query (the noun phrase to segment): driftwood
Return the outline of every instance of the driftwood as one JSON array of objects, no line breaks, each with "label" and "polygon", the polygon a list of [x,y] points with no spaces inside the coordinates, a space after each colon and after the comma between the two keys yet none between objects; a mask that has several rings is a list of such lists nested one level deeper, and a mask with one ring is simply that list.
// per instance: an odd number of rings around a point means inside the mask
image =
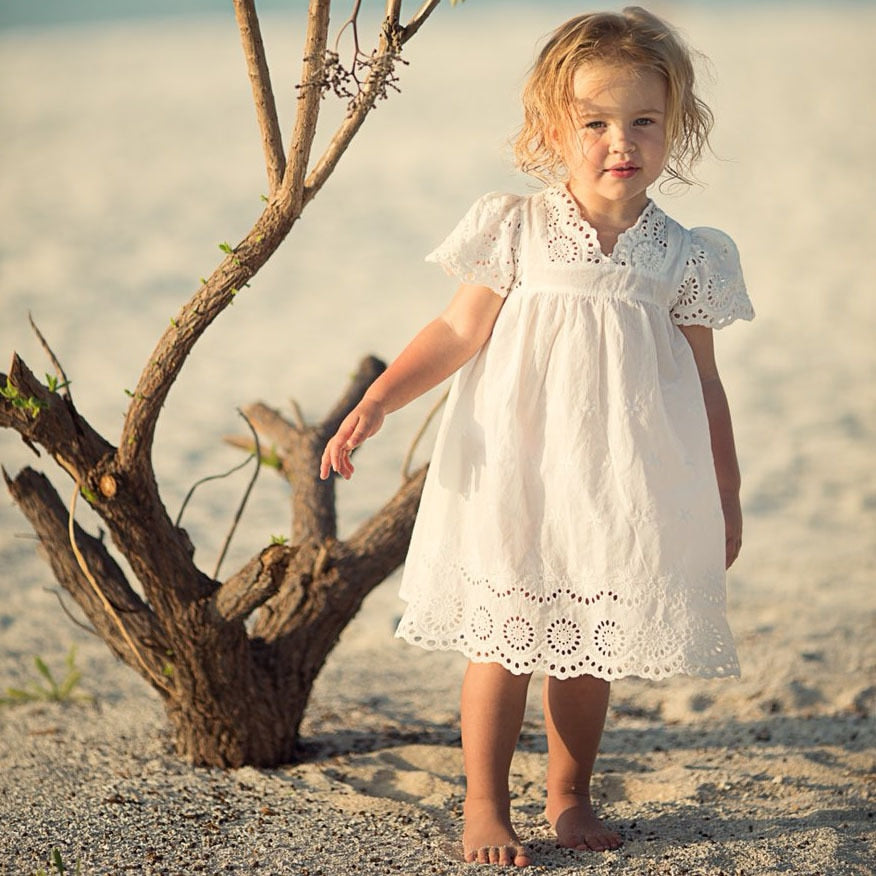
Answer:
[{"label": "driftwood", "polygon": [[[394,68],[402,48],[438,5],[438,0],[424,2],[406,25],[400,23],[401,0],[388,0],[375,52],[362,56],[356,33],[356,58],[347,72],[327,44],[331,0],[310,0],[296,116],[286,157],[253,0],[234,0],[264,146],[269,194],[262,216],[181,308],[154,348],[134,390],[117,446],[98,433],[76,409],[58,360],[43,342],[60,377],[43,385],[16,354],[7,374],[0,374],[0,426],[16,430],[29,447],[45,450],[71,477],[71,499],[65,502],[45,476],[27,467],[14,477],[3,471],[7,487],[39,537],[57,580],[78,604],[112,652],[147,679],[163,699],[180,754],[195,763],[220,766],[273,765],[295,759],[299,727],[314,680],[339,635],[357,611],[364,597],[403,561],[426,470],[408,476],[396,494],[349,538],[338,541],[333,480],[318,480],[318,460],[325,442],[384,365],[367,357],[333,410],[318,424],[291,423],[262,403],[247,408],[246,418],[274,449],[281,472],[292,486],[293,537],[288,544],[269,544],[230,577],[220,581],[196,567],[188,534],[170,518],[162,501],[152,463],[153,437],[160,410],[195,343],[276,250],[327,179],[375,103],[395,81]],[[313,161],[311,154],[323,93],[329,88],[349,96],[348,113],[323,154]],[[102,539],[89,535],[74,521],[77,502],[86,501],[105,523],[113,548],[126,558],[138,586],[134,588]],[[350,21],[355,26],[359,3],[355,3]]]}]

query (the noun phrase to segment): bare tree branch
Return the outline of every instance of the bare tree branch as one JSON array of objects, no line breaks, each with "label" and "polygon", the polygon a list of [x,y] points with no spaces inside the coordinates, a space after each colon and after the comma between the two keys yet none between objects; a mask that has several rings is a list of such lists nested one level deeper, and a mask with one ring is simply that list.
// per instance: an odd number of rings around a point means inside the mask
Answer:
[{"label": "bare tree branch", "polygon": [[[71,595],[83,610],[98,633],[118,656],[142,674],[144,670],[115,621],[106,611],[106,601],[110,602],[115,612],[124,616],[126,630],[146,651],[150,671],[146,676],[151,682],[153,673],[160,672],[161,666],[156,656],[165,650],[164,636],[151,610],[130,587],[121,569],[101,542],[70,521],[68,510],[46,477],[26,467],[13,479],[3,472],[8,490],[31,524],[46,549],[45,553],[56,579]],[[101,582],[102,599],[85,576],[73,551],[69,534],[70,525],[73,529],[74,538],[85,564]]]},{"label": "bare tree branch", "polygon": [[405,27],[403,31],[403,36],[404,42],[407,42],[420,28],[439,4],[441,0],[426,0],[414,15]]},{"label": "bare tree branch", "polygon": [[183,500],[181,504],[173,525],[180,527],[186,507],[197,489],[202,485],[209,482],[226,478],[235,473],[247,465],[252,457],[255,453],[255,445],[251,442],[247,442],[244,438],[245,444],[238,443],[236,446],[248,449],[250,453],[249,457],[230,469],[220,474],[210,475],[201,478],[193,483]]},{"label": "bare tree branch", "polygon": [[226,257],[165,330],[140,377],[127,413],[119,447],[119,461],[123,468],[152,469],[149,460],[158,416],[166,398],[193,346],[212,322],[229,304],[279,246],[300,214],[303,204],[304,177],[316,128],[323,80],[322,74],[329,19],[329,0],[311,0],[309,12],[300,100],[289,160],[286,164],[283,182],[246,238],[235,247],[223,244]]},{"label": "bare tree branch", "polygon": [[61,380],[61,385],[57,390],[67,397],[72,403],[72,396],[69,389],[70,382],[59,360],[36,324],[30,311],[28,311],[28,318],[31,326],[45,352],[49,357],[52,364]]},{"label": "bare tree branch", "polygon": [[271,545],[250,561],[238,572],[222,584],[212,599],[218,613],[228,622],[244,621],[253,611],[277,593],[287,572],[289,564],[299,550],[295,546]]},{"label": "bare tree branch", "polygon": [[293,211],[298,214],[303,206],[304,183],[315,133],[324,83],[323,73],[328,32],[330,5],[329,0],[311,0],[308,13],[308,24],[304,50],[304,60],[299,89],[299,104],[290,145],[290,157],[286,167],[282,187],[291,202]]},{"label": "bare tree branch", "polygon": [[51,391],[40,382],[22,359],[14,353],[8,376],[0,373],[0,427],[14,428],[31,447],[38,445],[44,447],[71,476],[84,478],[102,459],[111,455],[115,449],[81,417],[69,399]]},{"label": "bare tree branch", "polygon": [[392,69],[392,60],[398,56],[403,46],[414,34],[438,4],[438,0],[423,5],[407,28],[400,28],[398,24],[398,11],[395,0],[387,0],[387,17],[384,22],[377,52],[378,57],[383,57],[386,62],[371,65],[369,75],[362,87],[363,99],[356,102],[352,111],[338,129],[328,146],[306,179],[302,206],[306,205],[322,187],[365,120]]},{"label": "bare tree branch", "polygon": [[[273,253],[291,229],[304,207],[321,188],[364,121],[392,72],[392,63],[411,34],[385,20],[376,56],[382,61],[369,65],[369,74],[361,89],[364,99],[357,101],[350,115],[339,127],[326,150],[311,172],[307,172],[325,80],[324,74],[330,0],[311,0],[298,111],[283,182],[259,219],[244,239],[235,247],[223,245],[228,255],[179,313],[164,332],[139,380],[126,416],[118,451],[120,466],[148,468],[157,418],[167,396],[193,346],[211,323],[231,302]],[[424,7],[419,14],[425,17],[433,10]]]},{"label": "bare tree branch", "polygon": [[282,139],[271,81],[254,0],[234,0],[235,13],[240,33],[252,89],[258,122],[261,131],[270,195],[274,196],[281,183],[286,164]]},{"label": "bare tree branch", "polygon": [[363,576],[367,567],[373,575],[381,576],[377,580],[382,580],[401,564],[405,557],[428,466],[423,466],[401,486],[394,496],[374,515],[361,526],[344,544],[347,551],[361,563]]},{"label": "bare tree branch", "polygon": [[332,480],[321,481],[318,476],[319,461],[325,441],[321,430],[317,427],[297,428],[287,421],[275,410],[262,403],[246,406],[245,412],[257,430],[276,446],[282,472],[292,489],[292,541],[296,544],[313,539],[321,540],[336,537],[337,523],[334,484]]},{"label": "bare tree branch", "polygon": [[402,0],[386,0],[384,19],[393,26],[397,26],[399,22]]},{"label": "bare tree branch", "polygon": [[68,535],[71,548],[80,570],[102,605],[107,616],[115,622],[118,631],[146,676],[150,678],[157,689],[162,690],[169,695],[173,694],[172,689],[167,685],[159,674],[153,670],[144,656],[143,651],[127,627],[112,601],[103,590],[90,569],[84,555],[79,547],[74,517],[77,502],[82,484],[77,482],[73,492],[68,514]]},{"label": "bare tree branch", "polygon": [[239,522],[260,472],[262,459],[260,445],[257,433],[250,421],[242,411],[238,410],[239,415],[243,418],[250,430],[255,446],[255,451],[253,455],[255,459],[255,469],[237,509],[230,528],[227,534],[213,573],[213,578],[218,578],[219,572]]}]

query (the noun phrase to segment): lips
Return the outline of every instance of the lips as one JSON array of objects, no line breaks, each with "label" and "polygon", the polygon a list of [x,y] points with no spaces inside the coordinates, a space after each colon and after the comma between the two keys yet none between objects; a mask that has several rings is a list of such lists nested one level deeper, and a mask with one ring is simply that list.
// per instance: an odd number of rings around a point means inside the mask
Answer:
[{"label": "lips", "polygon": [[615,177],[622,178],[628,178],[633,176],[639,169],[636,165],[625,163],[608,168],[605,172]]}]

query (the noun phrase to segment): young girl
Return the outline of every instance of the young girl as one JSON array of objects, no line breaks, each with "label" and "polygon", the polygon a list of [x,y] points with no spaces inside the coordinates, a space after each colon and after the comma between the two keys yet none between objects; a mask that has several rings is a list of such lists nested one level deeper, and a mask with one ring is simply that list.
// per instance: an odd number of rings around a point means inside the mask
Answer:
[{"label": "young girl", "polygon": [[469,658],[461,699],[462,740],[467,787],[463,844],[467,862],[527,865],[531,858],[511,824],[508,777],[532,672],[543,671],[548,758],[546,813],[563,847],[599,851],[618,848],[622,839],[595,816],[590,797],[591,775],[606,714],[610,680],[630,675],[657,679],[681,672],[705,677],[738,675],[736,652],[725,617],[725,570],[741,547],[740,479],[726,397],[714,361],[712,329],[752,315],[735,246],[724,233],[710,228],[684,229],[649,199],[648,190],[663,174],[687,183],[691,165],[706,147],[712,114],[695,94],[690,53],[668,25],[639,7],[616,14],[588,14],[571,19],[552,35],[533,68],[523,96],[525,123],[514,147],[520,167],[551,183],[532,196],[489,194],[477,202],[431,257],[462,283],[443,314],[424,328],[368,391],[325,448],[320,474],[352,475],[350,452],[379,430],[385,417],[457,371],[446,406],[405,566],[401,594],[408,604],[397,635],[428,649],[457,649]]}]

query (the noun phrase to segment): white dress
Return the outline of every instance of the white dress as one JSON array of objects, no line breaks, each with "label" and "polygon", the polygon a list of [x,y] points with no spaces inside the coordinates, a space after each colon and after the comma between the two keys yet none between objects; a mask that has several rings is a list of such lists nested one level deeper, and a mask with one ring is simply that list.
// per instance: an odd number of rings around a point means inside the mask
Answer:
[{"label": "white dress", "polygon": [[487,345],[455,375],[439,431],[403,575],[401,595],[407,604],[396,635],[428,649],[456,649],[474,661],[499,663],[516,674],[539,670],[559,678],[588,674],[611,680],[630,675],[656,679],[678,673],[706,676],[739,675],[737,656],[725,615],[724,531],[703,397],[692,352],[678,325],[700,324],[716,328],[753,315],[734,243],[722,232],[708,228],[685,230],[651,202],[607,257],[566,188],[559,185],[528,196],[489,194],[478,201],[429,260],[439,263],[460,282],[483,284],[506,298]]}]

